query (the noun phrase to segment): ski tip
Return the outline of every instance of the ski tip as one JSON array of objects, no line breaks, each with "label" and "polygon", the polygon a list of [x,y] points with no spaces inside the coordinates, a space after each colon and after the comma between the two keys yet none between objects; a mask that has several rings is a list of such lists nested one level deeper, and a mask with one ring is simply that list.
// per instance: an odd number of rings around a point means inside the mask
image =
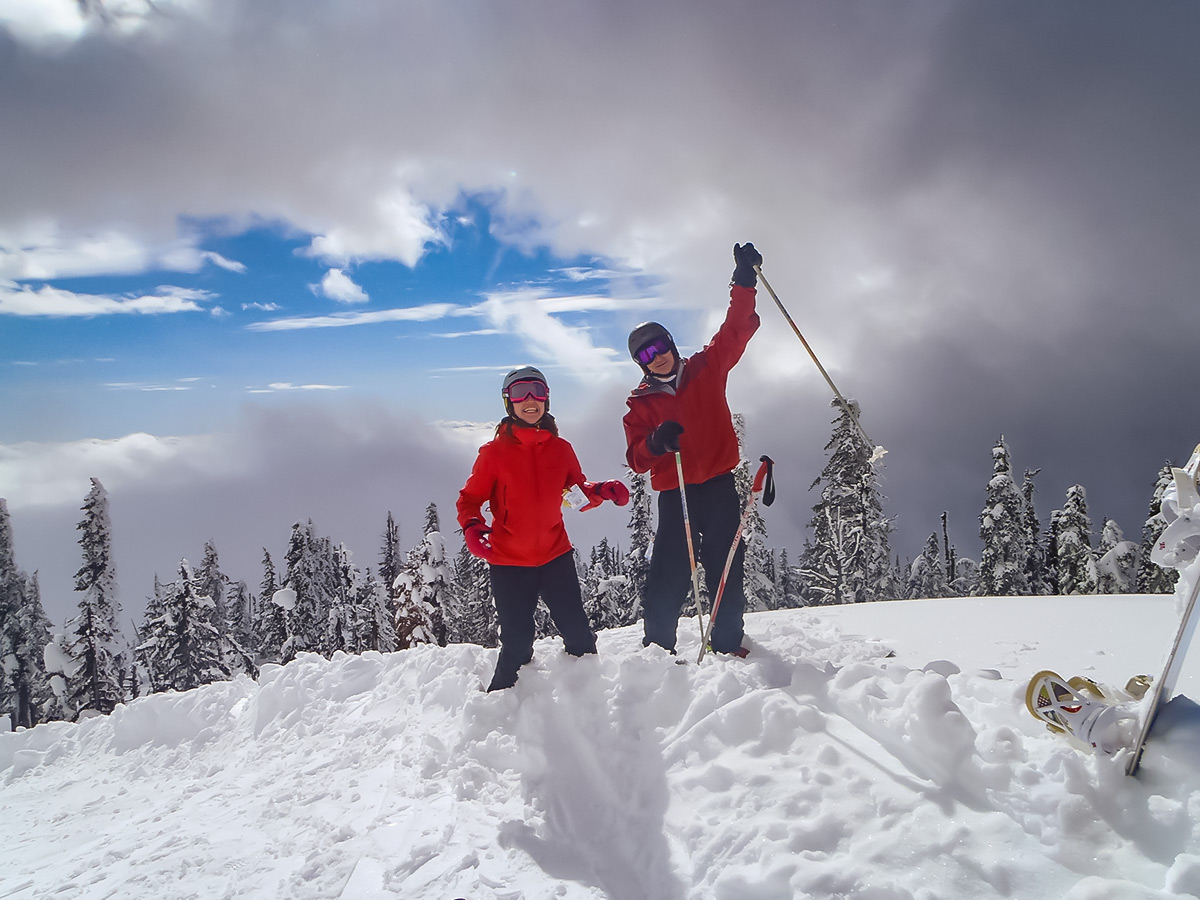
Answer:
[{"label": "ski tip", "polygon": [[880,445],[874,446],[874,448],[868,463],[873,464],[883,458],[888,452],[885,448]]}]

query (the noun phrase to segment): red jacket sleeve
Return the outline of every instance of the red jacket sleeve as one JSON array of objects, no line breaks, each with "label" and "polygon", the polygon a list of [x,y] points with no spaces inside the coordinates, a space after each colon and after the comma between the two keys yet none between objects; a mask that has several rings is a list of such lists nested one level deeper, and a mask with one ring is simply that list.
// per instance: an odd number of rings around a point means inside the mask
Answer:
[{"label": "red jacket sleeve", "polygon": [[482,505],[490,500],[495,484],[495,472],[489,461],[488,445],[481,448],[468,479],[460,492],[456,505],[459,526],[465,528],[466,524],[474,519],[483,520]]},{"label": "red jacket sleeve", "polygon": [[760,319],[756,311],[756,289],[737,285],[732,285],[730,294],[731,298],[725,319],[715,335],[706,347],[705,352],[711,356],[715,364],[727,372],[739,361],[747,346],[749,341],[760,325]]},{"label": "red jacket sleeve", "polygon": [[647,409],[647,404],[635,404],[631,401],[627,403],[629,409],[623,419],[623,423],[627,444],[626,460],[632,470],[638,473],[644,473],[649,471],[657,457],[651,454],[646,446],[646,439],[658,424],[639,415],[639,409]]}]

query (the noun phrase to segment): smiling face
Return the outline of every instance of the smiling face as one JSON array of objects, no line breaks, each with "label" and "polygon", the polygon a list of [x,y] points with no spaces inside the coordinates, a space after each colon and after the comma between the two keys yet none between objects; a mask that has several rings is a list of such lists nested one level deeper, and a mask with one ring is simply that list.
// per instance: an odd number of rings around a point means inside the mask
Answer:
[{"label": "smiling face", "polygon": [[514,411],[519,419],[529,425],[535,425],[541,420],[545,413],[546,403],[529,396],[521,400],[513,402]]},{"label": "smiling face", "polygon": [[659,376],[666,376],[671,374],[675,368],[676,362],[675,354],[668,350],[655,356],[646,367],[653,374]]}]

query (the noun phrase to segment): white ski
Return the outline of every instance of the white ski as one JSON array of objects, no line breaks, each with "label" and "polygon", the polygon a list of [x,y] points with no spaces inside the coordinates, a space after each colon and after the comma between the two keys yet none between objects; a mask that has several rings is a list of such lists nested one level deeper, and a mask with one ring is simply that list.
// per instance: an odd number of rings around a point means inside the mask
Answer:
[{"label": "white ski", "polygon": [[1200,592],[1200,515],[1200,494],[1197,490],[1197,473],[1200,469],[1200,445],[1197,445],[1186,467],[1173,469],[1174,483],[1163,496],[1163,512],[1166,517],[1175,516],[1163,533],[1151,554],[1151,559],[1159,565],[1178,569],[1181,574],[1176,588],[1176,597],[1185,597],[1180,622],[1168,651],[1161,676],[1153,685],[1153,690],[1144,704],[1139,733],[1126,766],[1126,773],[1131,776],[1137,772],[1151,730],[1160,708],[1171,699],[1198,621],[1196,611],[1197,597]]}]

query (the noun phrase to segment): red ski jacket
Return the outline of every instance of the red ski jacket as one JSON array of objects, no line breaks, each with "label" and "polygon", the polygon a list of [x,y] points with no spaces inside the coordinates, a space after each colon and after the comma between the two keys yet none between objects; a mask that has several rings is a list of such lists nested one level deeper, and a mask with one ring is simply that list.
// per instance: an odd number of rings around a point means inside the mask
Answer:
[{"label": "red ski jacket", "polygon": [[529,427],[513,427],[481,447],[471,473],[457,499],[457,520],[463,528],[472,520],[484,521],[481,506],[488,502],[492,518],[490,540],[492,551],[490,562],[500,565],[540,566],[571,550],[562,515],[563,492],[575,485],[583,485],[586,480],[571,444],[547,431]]},{"label": "red ski jacket", "polygon": [[665,420],[677,420],[685,429],[679,440],[685,483],[697,484],[733,470],[739,463],[738,443],[726,397],[726,386],[729,372],[740,359],[760,323],[755,307],[756,289],[733,285],[726,318],[708,345],[685,360],[674,390],[647,375],[627,399],[628,411],[623,419],[627,445],[626,460],[635,472],[651,472],[651,488],[661,492],[679,487],[674,454],[652,456],[646,445],[646,438]]}]

